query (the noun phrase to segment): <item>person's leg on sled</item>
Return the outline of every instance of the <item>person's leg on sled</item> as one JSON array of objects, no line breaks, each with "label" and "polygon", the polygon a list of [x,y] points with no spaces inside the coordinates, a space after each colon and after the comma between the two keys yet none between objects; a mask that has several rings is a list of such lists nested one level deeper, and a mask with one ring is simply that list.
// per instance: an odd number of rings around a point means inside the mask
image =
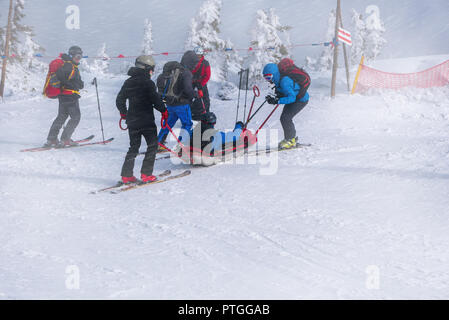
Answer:
[{"label": "person's leg on sled", "polygon": [[[284,139],[279,144],[279,149],[286,149],[295,148],[299,142],[296,135],[296,131],[293,119],[307,104],[309,100],[309,95],[307,92],[308,85],[310,85],[310,79],[309,77],[307,87],[303,87],[294,80],[296,75],[292,74],[281,76],[278,65],[272,63],[265,65],[263,72],[264,78],[270,83],[275,85],[276,96],[267,96],[266,99],[268,103],[273,105],[284,104],[284,108],[280,119],[284,133]],[[299,69],[291,62],[293,67]]]},{"label": "person's leg on sled", "polygon": [[223,150],[233,147],[242,136],[244,126],[243,122],[237,122],[232,132],[223,132],[214,128],[217,120],[216,115],[212,112],[206,112],[202,117],[201,122],[193,130],[191,145],[196,149],[200,148],[207,155],[214,155],[218,152],[220,155]]}]

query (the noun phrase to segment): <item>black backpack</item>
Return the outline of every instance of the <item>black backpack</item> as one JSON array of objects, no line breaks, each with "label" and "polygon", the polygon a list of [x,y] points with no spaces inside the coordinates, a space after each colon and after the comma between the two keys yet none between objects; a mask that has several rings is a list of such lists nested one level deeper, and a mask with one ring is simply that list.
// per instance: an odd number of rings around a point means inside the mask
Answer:
[{"label": "black backpack", "polygon": [[159,93],[161,93],[162,97],[169,105],[179,103],[183,92],[182,87],[180,82],[184,71],[184,67],[180,63],[176,61],[170,61],[164,65],[162,74],[158,77],[157,81],[157,85]]}]

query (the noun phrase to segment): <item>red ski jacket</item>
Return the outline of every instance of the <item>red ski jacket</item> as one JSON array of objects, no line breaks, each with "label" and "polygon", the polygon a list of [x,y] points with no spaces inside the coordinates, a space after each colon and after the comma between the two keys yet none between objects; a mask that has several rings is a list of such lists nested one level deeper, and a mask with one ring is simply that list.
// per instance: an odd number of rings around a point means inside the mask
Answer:
[{"label": "red ski jacket", "polygon": [[192,72],[194,77],[193,80],[194,84],[198,84],[202,87],[206,86],[206,85],[209,80],[211,76],[211,70],[209,62],[202,56],[200,60]]}]

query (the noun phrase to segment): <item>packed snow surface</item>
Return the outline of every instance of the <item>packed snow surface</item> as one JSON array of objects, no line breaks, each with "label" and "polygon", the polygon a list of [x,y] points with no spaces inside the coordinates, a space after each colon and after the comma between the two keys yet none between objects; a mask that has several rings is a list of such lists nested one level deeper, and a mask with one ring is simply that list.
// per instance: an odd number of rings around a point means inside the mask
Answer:
[{"label": "packed snow surface", "polygon": [[[115,183],[120,177],[120,170],[129,142],[127,133],[118,128],[119,114],[115,107],[115,97],[126,76],[103,77],[98,80],[106,138],[115,137],[114,143],[82,148],[22,154],[19,150],[42,145],[57,111],[57,102],[41,98],[11,99],[1,105],[0,130],[0,299],[36,298],[93,298],[214,299],[218,298],[267,299],[328,298],[449,298],[449,88],[374,92],[368,95],[349,95],[345,92],[344,71],[339,73],[338,94],[332,101],[329,97],[329,74],[312,74],[311,102],[294,120],[301,142],[312,143],[312,147],[246,159],[240,163],[225,163],[206,168],[194,168],[188,177],[119,194],[89,194],[89,192]],[[82,120],[73,138],[83,138],[92,134],[101,137],[95,88],[88,84],[81,100]],[[407,66],[406,72],[418,71],[449,58],[440,56],[378,62],[383,70],[390,71],[399,65]],[[212,100],[212,109],[218,117],[217,127],[225,129],[233,127],[237,102],[237,93],[232,101]],[[155,173],[170,169],[174,172],[185,170],[189,166],[168,160],[156,161]],[[281,129],[278,110],[266,126],[271,129]],[[249,127],[254,130],[271,107],[267,106]],[[79,289],[70,289],[73,272],[79,270]],[[270,132],[274,142],[282,138],[282,129]],[[136,162],[135,175],[139,174],[142,156]],[[261,87],[263,96],[268,93],[268,87]],[[92,77],[84,73],[86,84]]]}]

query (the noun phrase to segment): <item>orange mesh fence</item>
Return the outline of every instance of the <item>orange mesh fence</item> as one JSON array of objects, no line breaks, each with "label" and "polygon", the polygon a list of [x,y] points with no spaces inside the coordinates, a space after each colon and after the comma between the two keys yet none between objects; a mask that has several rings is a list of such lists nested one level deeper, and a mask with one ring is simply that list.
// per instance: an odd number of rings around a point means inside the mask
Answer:
[{"label": "orange mesh fence", "polygon": [[398,89],[406,87],[426,88],[437,87],[441,87],[449,84],[449,60],[438,65],[423,71],[415,73],[400,74],[398,73],[390,73],[381,71],[362,65],[358,79],[354,92],[361,93],[371,88],[386,89]]}]

